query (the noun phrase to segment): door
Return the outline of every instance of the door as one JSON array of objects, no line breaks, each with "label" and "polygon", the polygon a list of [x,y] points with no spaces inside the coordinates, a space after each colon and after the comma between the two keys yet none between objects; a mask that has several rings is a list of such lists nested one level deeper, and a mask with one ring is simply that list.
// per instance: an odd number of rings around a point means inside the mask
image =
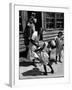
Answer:
[{"label": "door", "polygon": [[36,27],[36,31],[38,31],[38,35],[40,31],[42,26],[42,12],[34,11],[28,11],[28,20],[33,12],[37,14],[36,15],[37,22],[35,26]]}]

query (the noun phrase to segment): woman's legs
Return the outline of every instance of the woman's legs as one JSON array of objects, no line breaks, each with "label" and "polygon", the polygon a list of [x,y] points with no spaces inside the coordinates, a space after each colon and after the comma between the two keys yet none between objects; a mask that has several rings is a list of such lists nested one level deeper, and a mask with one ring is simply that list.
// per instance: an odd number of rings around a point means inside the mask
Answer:
[{"label": "woman's legs", "polygon": [[43,65],[44,69],[45,70],[44,75],[47,75],[47,72],[46,65]]},{"label": "woman's legs", "polygon": [[57,53],[56,55],[56,59],[55,63],[57,64]]},{"label": "woman's legs", "polygon": [[54,73],[54,71],[51,65],[48,63],[47,65],[50,67],[51,71],[51,73]]}]

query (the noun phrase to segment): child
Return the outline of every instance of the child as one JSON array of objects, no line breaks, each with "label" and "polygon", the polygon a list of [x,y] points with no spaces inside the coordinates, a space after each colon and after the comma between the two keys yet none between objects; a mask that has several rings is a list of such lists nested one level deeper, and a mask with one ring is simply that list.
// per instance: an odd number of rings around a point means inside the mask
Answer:
[{"label": "child", "polygon": [[55,40],[52,40],[47,43],[49,43],[48,47],[49,49],[48,55],[49,53],[49,59],[50,63],[52,63],[56,61],[56,45]]},{"label": "child", "polygon": [[57,58],[59,55],[59,62],[62,63],[61,58],[62,45],[61,41],[63,33],[61,32],[59,32],[57,37],[56,40],[56,65],[57,63]]},{"label": "child", "polygon": [[44,47],[41,53],[41,60],[43,61],[44,71],[45,69],[44,75],[47,75],[47,70],[46,66],[49,66],[51,70],[51,73],[54,73],[54,71],[52,67],[49,62],[49,57],[48,53],[49,49],[48,46],[48,42],[45,42],[44,45]]}]

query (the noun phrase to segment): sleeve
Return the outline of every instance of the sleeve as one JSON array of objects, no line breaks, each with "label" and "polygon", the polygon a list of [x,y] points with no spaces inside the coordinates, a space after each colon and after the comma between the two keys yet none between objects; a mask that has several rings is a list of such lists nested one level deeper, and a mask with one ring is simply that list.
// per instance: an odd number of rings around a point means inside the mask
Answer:
[{"label": "sleeve", "polygon": [[35,40],[35,34],[33,32],[32,39],[33,40]]},{"label": "sleeve", "polygon": [[35,40],[37,37],[37,32],[35,32],[34,34],[33,32],[32,39],[33,40]]}]

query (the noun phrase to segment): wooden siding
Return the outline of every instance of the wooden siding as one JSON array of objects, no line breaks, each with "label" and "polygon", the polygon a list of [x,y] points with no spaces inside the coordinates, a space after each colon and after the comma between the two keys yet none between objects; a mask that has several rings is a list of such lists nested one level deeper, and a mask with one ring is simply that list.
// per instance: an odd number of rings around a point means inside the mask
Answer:
[{"label": "wooden siding", "polygon": [[[54,17],[54,14],[53,16],[50,15],[49,17],[45,17],[45,12],[42,12],[42,28],[46,29],[45,30],[43,33],[43,41],[53,40],[58,34],[59,30],[60,31],[64,32],[64,28],[62,27],[61,27],[57,29],[57,25],[56,27],[57,23],[61,23],[63,21],[58,21],[58,19],[61,20],[59,19],[64,19],[62,15],[62,18],[58,16],[61,16],[59,14],[61,13],[56,13]],[[23,11],[21,15],[22,15],[22,21],[23,31],[19,31],[19,52],[25,51],[26,50],[26,46],[24,44],[24,40],[23,33],[26,25],[27,17],[27,12],[25,12]],[[45,18],[47,18],[51,20],[54,18],[55,18],[55,22],[56,20],[55,24],[55,28],[51,29],[53,28],[47,28],[46,26],[46,22]],[[49,14],[50,14],[50,13],[49,12]],[[48,22],[49,24],[49,21]],[[50,21],[50,23],[51,23],[51,22]]]},{"label": "wooden siding", "polygon": [[53,40],[58,34],[58,32],[61,32],[59,31],[64,32],[63,30],[46,30],[48,31],[44,31],[43,34],[43,39],[44,41]]}]

